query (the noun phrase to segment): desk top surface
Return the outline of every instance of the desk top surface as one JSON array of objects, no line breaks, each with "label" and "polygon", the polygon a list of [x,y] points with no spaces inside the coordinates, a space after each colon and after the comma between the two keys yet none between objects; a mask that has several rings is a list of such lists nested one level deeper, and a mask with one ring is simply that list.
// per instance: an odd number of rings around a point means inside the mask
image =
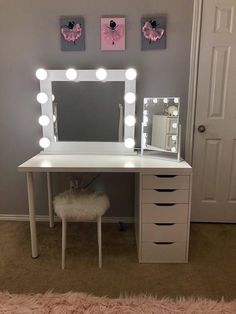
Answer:
[{"label": "desk top surface", "polygon": [[187,162],[183,161],[179,162],[173,159],[162,158],[155,156],[144,156],[136,155],[132,156],[124,155],[82,155],[52,155],[40,153],[25,162],[18,167],[18,170],[22,172],[130,172],[152,173],[156,170],[160,173],[173,173],[173,168],[177,174],[191,174],[191,167]]}]

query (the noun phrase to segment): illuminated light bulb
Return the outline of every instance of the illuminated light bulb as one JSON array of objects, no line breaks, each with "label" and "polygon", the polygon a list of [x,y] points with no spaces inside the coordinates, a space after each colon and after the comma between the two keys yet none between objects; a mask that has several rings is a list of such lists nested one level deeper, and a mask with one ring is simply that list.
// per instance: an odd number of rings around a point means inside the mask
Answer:
[{"label": "illuminated light bulb", "polygon": [[54,136],[54,141],[57,142],[57,136]]},{"label": "illuminated light bulb", "polygon": [[131,115],[127,116],[125,119],[125,123],[126,125],[131,127],[135,125],[136,121],[135,117]]},{"label": "illuminated light bulb", "polygon": [[50,140],[48,138],[44,137],[40,139],[39,144],[42,148],[48,148],[50,145]]},{"label": "illuminated light bulb", "polygon": [[72,81],[76,79],[78,75],[76,70],[72,68],[69,68],[66,72],[66,78],[71,81]]},{"label": "illuminated light bulb", "polygon": [[144,110],[143,114],[144,112],[144,115],[146,115],[148,114],[148,110]]},{"label": "illuminated light bulb", "polygon": [[172,135],[171,139],[174,141],[178,140],[177,139],[177,136],[176,135]]},{"label": "illuminated light bulb", "polygon": [[158,102],[157,98],[154,98],[153,101],[153,103],[158,103]]},{"label": "illuminated light bulb", "polygon": [[128,102],[126,103],[131,104],[135,102],[136,98],[135,94],[131,92],[127,92],[129,93],[126,93],[124,98],[125,102]]},{"label": "illuminated light bulb", "polygon": [[171,152],[176,152],[176,147],[171,147]]},{"label": "illuminated light bulb", "polygon": [[173,111],[173,116],[178,116],[178,111],[176,110]]},{"label": "illuminated light bulb", "polygon": [[48,99],[48,95],[46,93],[42,92],[41,92],[37,94],[37,100],[40,104],[44,104],[47,103]]},{"label": "illuminated light bulb", "polygon": [[42,80],[43,80],[47,79],[48,75],[47,71],[45,69],[41,68],[39,68],[36,72],[35,74],[37,79]]},{"label": "illuminated light bulb", "polygon": [[130,138],[128,138],[125,140],[125,144],[126,148],[130,149],[133,148],[134,148],[135,144],[135,143],[134,139]]},{"label": "illuminated light bulb", "polygon": [[147,124],[148,122],[148,118],[149,117],[145,116],[143,118],[143,123]]},{"label": "illuminated light bulb", "polygon": [[39,117],[38,121],[41,126],[47,126],[50,122],[50,120],[48,116],[44,115],[43,115]]},{"label": "illuminated light bulb", "polygon": [[134,80],[137,76],[137,71],[135,69],[131,68],[130,68],[126,70],[125,75],[128,80]]},{"label": "illuminated light bulb", "polygon": [[172,128],[176,129],[177,127],[177,123],[173,123],[172,126]]},{"label": "illuminated light bulb", "polygon": [[103,68],[99,68],[98,70],[97,68],[96,75],[97,79],[101,81],[105,80],[107,77],[107,71]]},{"label": "illuminated light bulb", "polygon": [[56,100],[55,99],[55,95],[53,93],[52,95],[52,101]]},{"label": "illuminated light bulb", "polygon": [[179,98],[174,98],[174,103],[179,103]]},{"label": "illuminated light bulb", "polygon": [[167,104],[168,102],[168,98],[164,98],[163,101],[163,102]]},{"label": "illuminated light bulb", "polygon": [[53,122],[55,123],[57,119],[55,114],[54,116],[53,114]]}]

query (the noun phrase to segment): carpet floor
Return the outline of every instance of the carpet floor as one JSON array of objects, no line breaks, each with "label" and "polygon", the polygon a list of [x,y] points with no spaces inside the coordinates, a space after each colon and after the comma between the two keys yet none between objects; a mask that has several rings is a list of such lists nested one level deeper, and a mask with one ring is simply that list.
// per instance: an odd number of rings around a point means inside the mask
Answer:
[{"label": "carpet floor", "polygon": [[191,231],[189,264],[138,264],[133,224],[127,225],[124,231],[119,231],[117,224],[103,224],[103,267],[100,271],[97,266],[97,248],[96,223],[71,223],[68,227],[68,245],[66,257],[66,269],[61,271],[61,224],[57,223],[54,229],[49,229],[48,223],[37,223],[40,257],[34,260],[30,256],[29,224],[24,222],[1,222],[0,224],[0,291],[8,291],[12,293],[43,293],[49,290],[61,293],[72,291],[82,292],[99,296],[119,297],[121,295],[136,295],[145,294],[155,296],[159,298],[166,297],[174,298],[179,297],[198,297],[219,300],[223,297],[228,301],[236,299],[236,225],[212,224],[191,224]]}]

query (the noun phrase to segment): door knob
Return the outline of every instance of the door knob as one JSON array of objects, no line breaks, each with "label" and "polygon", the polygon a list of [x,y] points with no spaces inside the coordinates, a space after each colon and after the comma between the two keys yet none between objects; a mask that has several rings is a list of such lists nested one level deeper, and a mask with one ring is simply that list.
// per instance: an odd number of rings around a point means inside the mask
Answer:
[{"label": "door knob", "polygon": [[204,125],[200,125],[198,126],[198,130],[200,133],[204,133],[206,131],[206,127]]}]

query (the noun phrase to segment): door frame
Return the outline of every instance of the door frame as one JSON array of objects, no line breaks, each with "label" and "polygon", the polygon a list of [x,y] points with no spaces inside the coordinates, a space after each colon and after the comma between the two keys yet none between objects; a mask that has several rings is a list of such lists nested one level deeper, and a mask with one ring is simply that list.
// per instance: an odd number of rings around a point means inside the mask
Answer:
[{"label": "door frame", "polygon": [[202,20],[203,0],[194,0],[193,12],[192,35],[191,40],[190,63],[189,81],[188,92],[188,105],[186,126],[185,147],[185,159],[188,163],[192,165],[193,157],[194,133],[195,118],[196,108],[197,95],[198,79],[199,57],[200,51],[201,27]]}]

